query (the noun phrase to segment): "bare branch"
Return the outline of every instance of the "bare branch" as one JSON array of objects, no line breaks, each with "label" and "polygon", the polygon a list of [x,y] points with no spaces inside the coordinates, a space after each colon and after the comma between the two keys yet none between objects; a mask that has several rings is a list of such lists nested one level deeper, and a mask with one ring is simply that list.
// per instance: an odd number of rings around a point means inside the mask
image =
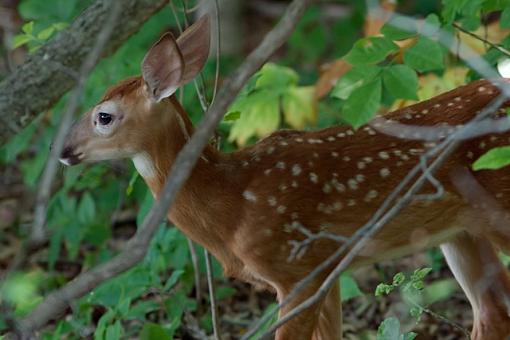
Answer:
[{"label": "bare branch", "polygon": [[510,51],[509,51],[502,46],[498,44],[496,44],[482,37],[477,34],[465,29],[461,26],[455,23],[453,23],[453,27],[462,32],[483,42],[493,48],[499,51],[508,57],[510,57]]},{"label": "bare branch", "polygon": [[[0,84],[0,110],[2,119],[13,123],[14,127],[10,128],[4,124],[0,124],[0,144],[4,144],[17,130],[26,126],[36,114],[51,107],[61,96],[76,84],[76,80],[74,76],[77,72],[92,49],[102,27],[98,22],[104,22],[108,14],[108,5],[112,0],[98,0],[88,8],[65,30],[61,32],[53,39],[43,46],[4,80]],[[112,53],[130,36],[137,31],[146,20],[166,5],[168,0],[123,0],[121,8],[121,16],[123,20],[115,25],[114,29],[115,33],[108,42],[103,55],[108,55]]]},{"label": "bare branch", "polygon": [[101,283],[123,272],[137,264],[145,255],[152,238],[179,190],[189,175],[200,155],[227,109],[246,82],[279,47],[285,43],[306,8],[313,0],[294,0],[289,6],[279,23],[270,31],[259,45],[247,58],[235,73],[226,81],[224,86],[220,91],[215,101],[205,115],[191,139],[180,152],[170,172],[171,173],[157,202],[151,209],[137,233],[128,243],[125,250],[111,260],[83,273],[63,287],[48,295],[44,301],[20,322],[23,328],[28,331],[33,331],[43,326],[49,321],[65,310],[71,301],[84,295]]},{"label": "bare branch", "polygon": [[215,297],[215,292],[213,278],[213,273],[212,269],[211,256],[207,249],[204,249],[204,252],[206,267],[208,283],[209,296],[210,300],[211,312],[212,320],[214,335],[215,340],[221,340],[220,330]]}]

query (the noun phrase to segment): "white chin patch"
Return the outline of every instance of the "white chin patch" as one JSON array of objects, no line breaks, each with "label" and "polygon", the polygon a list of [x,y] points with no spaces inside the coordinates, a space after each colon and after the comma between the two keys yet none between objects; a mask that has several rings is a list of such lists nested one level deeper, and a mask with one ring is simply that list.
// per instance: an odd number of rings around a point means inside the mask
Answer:
[{"label": "white chin patch", "polygon": [[143,178],[151,178],[155,177],[156,172],[153,161],[152,160],[150,156],[145,152],[143,152],[136,154],[132,159],[135,167],[139,173]]},{"label": "white chin patch", "polygon": [[63,164],[67,166],[70,166],[71,164],[68,158],[59,158],[59,161]]}]

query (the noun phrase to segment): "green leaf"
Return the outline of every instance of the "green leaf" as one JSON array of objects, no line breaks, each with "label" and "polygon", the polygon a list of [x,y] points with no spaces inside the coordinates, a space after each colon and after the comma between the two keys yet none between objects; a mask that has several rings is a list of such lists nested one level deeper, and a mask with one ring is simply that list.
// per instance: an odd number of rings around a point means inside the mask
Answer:
[{"label": "green leaf", "polygon": [[237,290],[231,287],[227,286],[221,286],[216,289],[216,297],[218,300],[222,300],[230,297],[234,295],[237,291]]},{"label": "green leaf", "polygon": [[56,31],[60,31],[68,27],[70,25],[66,22],[60,22],[52,24],[52,26]]},{"label": "green leaf", "polygon": [[182,275],[184,274],[184,270],[180,269],[175,269],[177,270],[174,270],[169,278],[166,282],[164,286],[164,290],[167,291],[171,289],[177,282]]},{"label": "green leaf", "polygon": [[340,287],[342,301],[347,301],[353,298],[360,296],[364,295],[363,294],[358,285],[354,279],[349,273],[345,272],[341,274],[340,279]]},{"label": "green leaf", "polygon": [[78,220],[81,224],[86,225],[92,222],[93,222],[95,214],[95,204],[94,200],[92,196],[89,192],[85,192],[82,197],[78,206]]},{"label": "green leaf", "polygon": [[424,36],[429,37],[429,38],[435,36],[440,32],[441,26],[440,20],[438,16],[437,15],[433,13],[428,15],[425,20],[425,24],[421,32]]},{"label": "green leaf", "polygon": [[23,34],[19,34],[14,37],[13,40],[12,48],[14,49],[26,44],[34,39],[32,35]]},{"label": "green leaf", "polygon": [[238,101],[236,109],[242,112],[240,119],[234,122],[229,135],[229,141],[235,141],[241,145],[246,144],[249,138],[253,136],[263,137],[276,130],[280,123],[280,117],[279,108],[280,104],[278,94],[268,90],[260,90],[254,92],[242,100]]},{"label": "green leaf", "polygon": [[38,288],[42,281],[41,272],[34,272],[27,273],[16,273],[11,276],[7,277],[0,288],[0,301],[7,301],[14,305],[16,313],[23,313],[30,310],[41,301],[42,297],[39,295]]},{"label": "green leaf", "polygon": [[424,288],[424,284],[423,281],[414,281],[416,282],[412,282],[412,286],[414,289],[421,290]]},{"label": "green leaf", "polygon": [[29,35],[32,34],[34,25],[34,23],[35,22],[31,21],[22,26],[22,32]]},{"label": "green leaf", "polygon": [[145,323],[143,328],[139,336],[141,340],[171,340],[171,338],[167,331],[161,326],[157,324],[148,322],[149,323]]},{"label": "green leaf", "polygon": [[377,336],[377,340],[396,340],[400,339],[401,332],[400,331],[400,323],[398,319],[394,317],[388,317],[381,323],[378,329]]},{"label": "green leaf", "polygon": [[34,158],[30,158],[23,162],[21,166],[25,183],[30,187],[34,187],[44,168],[50,151],[48,146],[41,144],[40,147],[41,147],[39,151]]},{"label": "green leaf", "polygon": [[285,121],[293,128],[302,129],[308,124],[314,123],[316,119],[315,98],[315,87],[311,86],[303,87],[296,87],[289,87],[282,98],[282,108]]},{"label": "green leaf", "polygon": [[348,62],[353,65],[375,64],[384,60],[392,52],[398,51],[399,47],[392,41],[384,37],[369,37],[358,40],[353,47],[344,58]]},{"label": "green leaf", "polygon": [[10,139],[8,143],[0,147],[0,152],[1,150],[3,154],[2,161],[6,163],[11,162],[16,158],[18,154],[27,148],[31,140],[33,135],[36,130],[43,115],[39,115],[38,117],[34,119],[31,123],[22,130],[11,139]]},{"label": "green leaf", "polygon": [[504,146],[502,147],[497,147],[490,150],[475,161],[472,166],[475,171],[487,169],[499,169],[506,166],[510,164],[510,146]]},{"label": "green leaf", "polygon": [[377,66],[367,65],[358,67],[354,67],[342,76],[338,81],[333,90],[331,95],[338,98],[346,100],[354,90],[367,83],[373,80],[381,72],[381,68]]},{"label": "green leaf", "polygon": [[369,83],[354,90],[346,101],[343,107],[343,111],[341,117],[349,124],[356,128],[364,124],[374,116],[378,109],[381,101],[381,81],[379,77]]},{"label": "green leaf", "polygon": [[119,340],[121,337],[122,328],[120,320],[117,320],[114,324],[109,326],[106,328],[106,332],[105,339],[112,340]]},{"label": "green leaf", "polygon": [[126,195],[129,196],[131,195],[134,189],[134,185],[136,181],[139,177],[139,173],[137,171],[133,171],[132,175],[128,183],[128,185],[126,189]]},{"label": "green leaf", "polygon": [[418,321],[420,318],[423,312],[423,309],[418,307],[412,307],[409,312],[410,312],[410,315]]},{"label": "green leaf", "polygon": [[420,72],[424,72],[443,69],[444,67],[443,53],[441,48],[438,43],[424,37],[420,37],[416,43],[405,51],[404,56],[404,63]]},{"label": "green leaf", "polygon": [[297,73],[290,68],[282,66],[272,63],[266,63],[262,68],[257,74],[258,77],[256,81],[255,88],[260,89],[264,88],[279,89],[286,89],[290,85],[296,85],[298,81],[299,77]]},{"label": "green leaf", "polygon": [[395,26],[392,22],[392,20],[386,22],[381,29],[381,33],[387,38],[391,40],[403,40],[408,39],[414,37],[417,33],[417,31],[416,26],[414,31],[409,31],[401,29]]},{"label": "green leaf", "polygon": [[424,297],[425,305],[429,305],[449,298],[457,291],[459,290],[459,286],[454,279],[445,279],[441,280],[437,280],[429,284],[425,288],[423,293]]},{"label": "green leaf", "polygon": [[37,38],[43,41],[45,41],[50,38],[53,33],[54,33],[55,29],[53,26],[51,26],[49,27],[44,29],[40,32],[38,33]]},{"label": "green leaf", "polygon": [[418,99],[417,93],[418,87],[418,77],[415,71],[409,67],[405,65],[393,65],[384,69],[383,78],[384,86],[393,97],[398,98],[416,100]]},{"label": "green leaf", "polygon": [[506,7],[501,14],[500,20],[500,24],[501,28],[505,29],[510,28],[510,7]]},{"label": "green leaf", "polygon": [[239,119],[241,115],[241,112],[239,111],[231,111],[226,114],[223,119],[225,121],[235,121]]},{"label": "green leaf", "polygon": [[395,274],[393,278],[393,286],[400,286],[405,280],[405,276],[402,272],[398,272],[400,273]]},{"label": "green leaf", "polygon": [[375,296],[377,297],[387,295],[392,292],[395,288],[393,285],[383,284],[385,283],[380,283],[376,288],[375,292]]},{"label": "green leaf", "polygon": [[424,268],[416,269],[412,275],[411,278],[411,280],[423,280],[432,270],[432,268],[426,267]]},{"label": "green leaf", "polygon": [[418,334],[414,332],[407,332],[403,335],[402,340],[414,340],[417,336]]}]

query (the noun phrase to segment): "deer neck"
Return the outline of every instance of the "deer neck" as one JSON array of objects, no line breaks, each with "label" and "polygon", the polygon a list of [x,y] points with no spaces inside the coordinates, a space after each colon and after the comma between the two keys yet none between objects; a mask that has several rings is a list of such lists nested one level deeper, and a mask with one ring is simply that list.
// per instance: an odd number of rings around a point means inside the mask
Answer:
[{"label": "deer neck", "polygon": [[[169,220],[185,233],[189,237],[207,248],[216,255],[221,256],[215,246],[225,242],[225,235],[231,235],[231,232],[225,232],[225,228],[233,227],[226,224],[235,210],[229,202],[234,200],[231,194],[231,189],[227,192],[225,188],[233,187],[226,182],[234,176],[229,176],[229,172],[233,167],[229,165],[229,157],[215,150],[212,146],[208,145],[202,153],[195,167],[174,201],[168,215]],[[155,198],[160,195],[169,172],[179,152],[193,134],[193,127],[191,121],[180,105],[175,99],[171,98],[169,102],[169,114],[165,116],[167,120],[161,123],[157,131],[151,130],[150,142],[144,147],[144,151],[137,154],[133,159],[136,168],[147,184]]]}]

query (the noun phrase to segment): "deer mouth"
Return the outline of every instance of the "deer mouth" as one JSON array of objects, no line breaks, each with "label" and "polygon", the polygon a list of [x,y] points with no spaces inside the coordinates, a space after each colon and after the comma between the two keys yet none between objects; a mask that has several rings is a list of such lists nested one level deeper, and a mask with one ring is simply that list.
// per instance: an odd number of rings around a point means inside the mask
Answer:
[{"label": "deer mouth", "polygon": [[59,159],[60,162],[65,165],[68,166],[79,164],[83,158],[83,153],[74,153],[73,149],[69,147],[66,147],[62,152],[61,156]]}]

